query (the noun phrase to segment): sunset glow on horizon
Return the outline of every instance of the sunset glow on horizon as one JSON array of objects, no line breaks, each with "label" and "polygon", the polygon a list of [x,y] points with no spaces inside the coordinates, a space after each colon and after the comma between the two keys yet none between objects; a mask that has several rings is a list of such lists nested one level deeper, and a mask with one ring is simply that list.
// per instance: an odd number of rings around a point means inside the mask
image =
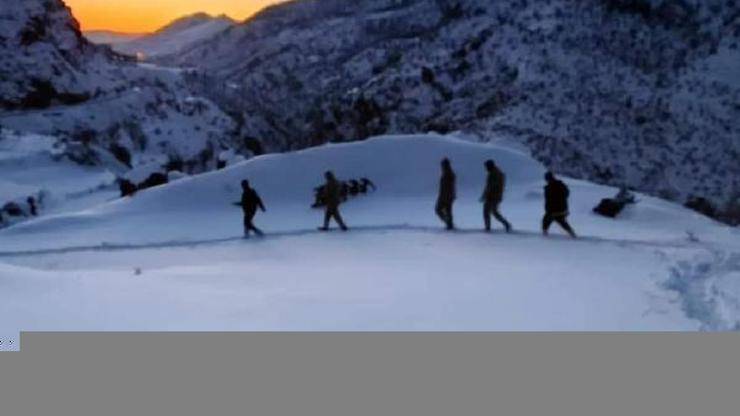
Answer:
[{"label": "sunset glow on horizon", "polygon": [[239,21],[246,19],[267,6],[279,2],[279,0],[64,0],[80,23],[83,30],[109,30],[130,33],[142,33],[154,31],[176,19],[188,15],[200,12],[204,12],[214,15],[225,14]]}]

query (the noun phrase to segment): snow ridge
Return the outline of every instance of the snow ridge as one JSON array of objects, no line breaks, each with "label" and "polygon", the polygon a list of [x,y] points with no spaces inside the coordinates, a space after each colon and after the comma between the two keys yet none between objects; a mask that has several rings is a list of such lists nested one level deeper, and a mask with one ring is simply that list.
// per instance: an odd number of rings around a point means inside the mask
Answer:
[{"label": "snow ridge", "polygon": [[[186,178],[124,198],[105,201],[35,219],[0,230],[0,315],[0,334],[24,330],[464,330],[737,330],[740,268],[737,230],[717,223],[674,204],[643,195],[616,220],[593,215],[592,206],[602,198],[615,194],[615,189],[563,177],[571,190],[571,222],[582,238],[574,240],[555,229],[550,237],[543,237],[539,229],[543,208],[543,166],[519,151],[500,145],[473,143],[452,135],[383,136],[356,143],[332,144],[301,151],[260,156],[217,171]],[[310,208],[312,190],[329,168],[341,179],[367,176],[377,184],[377,192],[349,201],[340,208],[351,229],[348,233],[315,231],[324,213]],[[484,233],[479,199],[486,177],[483,163],[493,158],[508,175],[502,210],[516,230],[508,235],[499,226],[491,233]],[[433,213],[441,158],[451,159],[459,180],[455,213],[460,232],[447,232]],[[240,197],[239,181],[249,179],[265,201],[268,211],[257,216],[257,224],[266,231],[266,238],[237,239],[242,227],[241,210],[231,204]]]}]

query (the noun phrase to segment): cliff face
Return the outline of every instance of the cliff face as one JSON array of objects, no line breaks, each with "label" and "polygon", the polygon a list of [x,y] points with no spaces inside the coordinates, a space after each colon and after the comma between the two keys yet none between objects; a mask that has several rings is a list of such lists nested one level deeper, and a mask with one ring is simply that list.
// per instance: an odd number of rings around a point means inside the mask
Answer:
[{"label": "cliff face", "polygon": [[100,73],[116,58],[105,49],[93,46],[82,36],[77,23],[72,17],[69,9],[59,0],[31,1],[4,1],[0,13],[0,109],[46,108],[55,102],[68,103],[82,102],[90,98],[95,89],[106,83],[105,75]]},{"label": "cliff face", "polygon": [[465,130],[484,140],[506,139],[520,141],[551,168],[570,175],[615,185],[625,185],[681,202],[698,197],[707,198],[719,211],[732,212],[740,202],[740,83],[734,74],[739,72],[740,6],[728,1],[566,0],[533,1],[523,0],[385,0],[379,1],[303,0],[276,6],[184,53],[168,57],[166,63],[197,68],[190,80],[229,112],[243,114],[242,134],[260,138],[269,149],[280,150],[301,148],[333,140],[355,140],[382,133]]}]

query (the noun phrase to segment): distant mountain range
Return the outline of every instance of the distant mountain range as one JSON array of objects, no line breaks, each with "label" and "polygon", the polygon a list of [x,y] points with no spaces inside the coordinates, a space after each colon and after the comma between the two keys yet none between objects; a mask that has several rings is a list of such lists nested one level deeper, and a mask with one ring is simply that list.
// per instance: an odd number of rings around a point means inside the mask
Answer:
[{"label": "distant mountain range", "polygon": [[185,52],[199,43],[233,26],[237,23],[226,15],[212,16],[205,13],[199,13],[179,18],[153,33],[149,34],[124,34],[107,31],[98,31],[86,32],[85,36],[93,42],[100,44],[108,44],[117,52],[128,55],[135,55],[147,59],[155,59],[163,56]]},{"label": "distant mountain range", "polygon": [[134,40],[149,35],[146,33],[141,33],[137,34],[131,33],[126,33],[104,30],[93,30],[91,31],[85,31],[84,36],[90,41],[95,44],[104,45],[116,45]]}]

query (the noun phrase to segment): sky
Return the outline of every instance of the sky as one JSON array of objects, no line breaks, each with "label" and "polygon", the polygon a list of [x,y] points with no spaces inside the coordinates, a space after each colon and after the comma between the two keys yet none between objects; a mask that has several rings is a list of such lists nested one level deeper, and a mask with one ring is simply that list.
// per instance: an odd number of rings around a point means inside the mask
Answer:
[{"label": "sky", "polygon": [[243,20],[265,7],[281,0],[64,0],[67,5],[72,8],[73,13],[80,22],[83,30],[111,30],[120,32],[139,33],[153,31],[180,17],[198,12],[205,12],[213,15],[226,14],[237,20]]}]

